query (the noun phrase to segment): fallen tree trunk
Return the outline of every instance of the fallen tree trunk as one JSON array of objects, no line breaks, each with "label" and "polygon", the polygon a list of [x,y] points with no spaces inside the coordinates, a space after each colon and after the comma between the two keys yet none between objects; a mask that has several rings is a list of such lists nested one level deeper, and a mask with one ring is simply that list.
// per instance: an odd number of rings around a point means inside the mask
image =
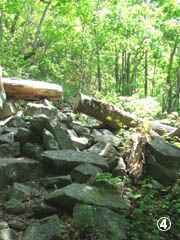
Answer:
[{"label": "fallen tree trunk", "polygon": [[11,97],[15,99],[32,100],[48,99],[51,101],[56,101],[62,98],[62,87],[59,85],[42,81],[28,80],[17,79],[11,78],[4,78],[3,76],[2,80],[4,88],[6,92],[7,97]]},{"label": "fallen tree trunk", "polygon": [[[122,110],[116,106],[112,104],[107,103],[107,102],[94,99],[91,98],[83,94],[79,93],[76,97],[74,101],[74,112],[80,112],[93,117],[102,122],[111,128],[115,129],[119,129],[121,127],[131,128],[132,127],[136,127],[143,123],[142,119],[139,118],[133,114],[131,114]],[[159,123],[155,121],[150,121],[148,122],[152,125],[152,129],[160,135],[161,135],[166,131],[167,133],[172,132],[176,130],[176,128],[162,124]]]}]

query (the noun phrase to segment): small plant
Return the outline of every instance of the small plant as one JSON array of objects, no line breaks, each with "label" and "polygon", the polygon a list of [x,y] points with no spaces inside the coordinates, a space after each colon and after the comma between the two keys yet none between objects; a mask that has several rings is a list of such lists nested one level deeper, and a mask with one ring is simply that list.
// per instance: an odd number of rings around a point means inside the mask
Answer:
[{"label": "small plant", "polygon": [[28,115],[24,117],[26,121],[27,120],[28,121],[33,119],[33,117]]},{"label": "small plant", "polygon": [[116,187],[118,187],[118,183],[120,182],[120,178],[118,177],[113,177],[111,173],[99,173],[96,177],[96,181],[104,181]]}]

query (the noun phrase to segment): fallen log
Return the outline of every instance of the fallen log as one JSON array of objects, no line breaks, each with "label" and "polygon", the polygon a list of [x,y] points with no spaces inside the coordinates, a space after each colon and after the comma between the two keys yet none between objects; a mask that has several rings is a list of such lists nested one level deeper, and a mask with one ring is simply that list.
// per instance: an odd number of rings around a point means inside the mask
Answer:
[{"label": "fallen log", "polygon": [[30,80],[25,80],[14,78],[4,78],[3,76],[2,80],[3,84],[7,97],[9,97],[14,99],[33,100],[47,99],[51,101],[56,101],[62,98],[62,87],[59,85],[42,81]]},{"label": "fallen log", "polygon": [[[132,127],[136,127],[143,123],[142,119],[139,118],[133,114],[128,113],[114,105],[109,103],[91,98],[83,94],[79,93],[75,98],[74,103],[74,112],[80,112],[93,117],[100,121],[104,122],[103,123],[111,128],[115,129],[119,129],[121,127],[131,128]],[[160,135],[162,135],[166,131],[167,133],[176,131],[176,128],[162,124],[159,123],[155,121],[149,121],[150,125],[152,125],[152,129]]]}]

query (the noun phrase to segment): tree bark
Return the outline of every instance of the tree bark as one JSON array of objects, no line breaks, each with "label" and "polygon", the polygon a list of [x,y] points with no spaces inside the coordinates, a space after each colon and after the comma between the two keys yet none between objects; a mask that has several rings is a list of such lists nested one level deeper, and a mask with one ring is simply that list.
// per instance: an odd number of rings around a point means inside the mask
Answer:
[{"label": "tree bark", "polygon": [[146,49],[145,56],[145,83],[144,87],[145,91],[145,97],[147,97],[148,89],[148,52]]},{"label": "tree bark", "polygon": [[2,81],[7,97],[14,98],[14,99],[33,100],[38,100],[47,98],[51,101],[56,101],[62,98],[62,87],[59,85],[51,83],[41,81],[16,79],[8,78],[3,78]]},{"label": "tree bark", "polygon": [[[74,111],[75,113],[80,112],[93,117],[100,121],[101,121],[106,125],[113,129],[118,129],[121,127],[129,128],[133,127],[137,127],[141,124],[143,124],[143,120],[139,118],[133,114],[131,114],[122,110],[116,106],[112,104],[107,103],[107,102],[94,99],[80,93],[76,96],[76,97],[74,101]],[[169,133],[175,131],[176,128],[162,124],[159,123],[155,121],[149,121],[149,124],[152,125],[152,129],[161,136],[165,131]]]}]

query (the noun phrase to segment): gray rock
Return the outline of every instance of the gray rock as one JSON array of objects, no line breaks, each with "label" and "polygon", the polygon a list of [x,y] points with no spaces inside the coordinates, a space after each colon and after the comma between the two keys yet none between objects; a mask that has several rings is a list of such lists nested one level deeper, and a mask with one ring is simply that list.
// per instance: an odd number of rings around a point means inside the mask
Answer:
[{"label": "gray rock", "polygon": [[3,133],[14,133],[14,136],[16,136],[18,131],[18,128],[14,127],[7,127],[6,125],[1,129],[3,129]]},{"label": "gray rock", "polygon": [[42,158],[41,153],[42,153],[44,149],[43,148],[41,145],[37,144],[34,143],[34,144],[28,142],[26,143],[25,143],[23,147],[21,152],[22,156],[28,157],[36,160],[40,160],[41,162]]},{"label": "gray rock", "polygon": [[9,228],[8,223],[3,220],[0,219],[0,240],[14,240],[13,234],[11,229]]},{"label": "gray rock", "polygon": [[85,137],[80,137],[72,136],[71,139],[76,147],[80,150],[82,150],[86,149],[89,145],[89,140]]},{"label": "gray rock", "polygon": [[44,175],[44,171],[42,166],[39,161],[32,160],[19,158],[1,158],[0,163],[0,188],[2,188],[6,186],[8,184],[10,184],[14,182],[22,182],[24,181],[38,179]]},{"label": "gray rock", "polygon": [[97,174],[102,172],[102,169],[91,164],[89,164],[83,163],[85,164],[81,164],[72,170],[71,175],[72,179],[78,182],[79,183],[86,183],[88,181],[90,183],[94,180]]},{"label": "gray rock", "polygon": [[15,115],[17,113],[17,109],[14,103],[6,101],[3,106],[3,108],[0,115],[0,119],[4,119],[11,116]]},{"label": "gray rock", "polygon": [[47,150],[59,150],[59,147],[56,140],[55,139],[54,135],[48,130],[47,129],[43,129],[42,138],[43,136],[43,145],[46,151]]},{"label": "gray rock", "polygon": [[126,174],[126,165],[122,157],[119,157],[117,166],[115,167],[112,173],[114,177],[115,175],[115,177],[118,176],[125,176]]},{"label": "gray rock", "polygon": [[18,142],[14,142],[12,143],[1,144],[0,147],[0,156],[3,157],[16,157],[20,156],[20,143]]},{"label": "gray rock", "polygon": [[92,206],[90,205],[76,204],[73,210],[73,219],[74,225],[78,228],[91,231],[91,229],[96,232],[98,236],[98,240],[123,240],[127,239],[126,234],[126,224],[125,217],[116,213],[109,209],[102,207]]},{"label": "gray rock", "polygon": [[99,142],[97,143],[87,150],[90,152],[92,152],[98,154],[103,157],[106,158],[107,162],[109,165],[111,169],[115,167],[117,164],[118,159],[117,158],[118,153],[113,145],[109,143],[103,142]]},{"label": "gray rock", "polygon": [[9,200],[9,201],[5,203],[4,208],[5,206],[5,210],[7,213],[14,214],[23,214],[25,212],[25,208],[24,204],[20,202],[21,201],[14,199],[13,199]]},{"label": "gray rock", "polygon": [[72,150],[76,150],[76,148],[68,133],[63,124],[56,120],[55,120],[51,122],[49,122],[48,130],[52,131],[51,132],[55,137],[58,144],[59,148],[64,150],[68,149]]},{"label": "gray rock", "polygon": [[20,127],[18,130],[16,137],[17,141],[21,143],[23,145],[27,142],[36,143],[40,143],[41,141],[40,135],[39,135],[35,132],[31,130],[33,129],[24,128]]},{"label": "gray rock", "polygon": [[106,207],[118,212],[122,212],[120,211],[125,209],[125,202],[118,192],[113,191],[104,189],[102,192],[98,187],[92,186],[85,184],[74,183],[72,184],[67,186],[61,189],[54,192],[50,193],[45,196],[45,201],[48,203],[53,205],[53,204],[65,209],[72,210],[72,209],[76,203],[83,203],[92,205],[97,206]]},{"label": "gray rock", "polygon": [[52,215],[54,216],[47,217],[40,220],[30,226],[26,231],[23,239],[26,240],[46,240],[61,239],[61,229],[59,217],[56,215]]},{"label": "gray rock", "polygon": [[145,146],[146,158],[146,168],[147,174],[154,178],[156,180],[160,183],[164,185],[169,185],[176,181],[180,176],[180,148],[177,147],[164,141],[162,138],[158,137],[154,137],[151,141],[147,142]]},{"label": "gray rock", "polygon": [[69,175],[65,176],[61,176],[48,178],[44,178],[40,179],[41,184],[46,188],[53,188],[55,185],[57,188],[61,188],[71,184],[72,182],[71,176]]},{"label": "gray rock", "polygon": [[49,104],[48,106],[43,104],[28,103],[26,106],[24,113],[25,116],[33,116],[41,114],[43,114],[50,118],[52,118],[56,117],[58,113],[58,109]]},{"label": "gray rock", "polygon": [[120,144],[121,140],[117,137],[114,135],[97,135],[96,137],[95,135],[94,141],[96,142],[100,142],[109,143],[115,146],[118,146]]},{"label": "gray rock", "polygon": [[66,150],[58,151],[52,150],[50,151],[45,151],[42,153],[42,157],[43,157],[45,162],[46,162],[53,167],[58,171],[63,170],[71,170],[82,163],[90,163],[106,171],[109,169],[108,165],[103,157],[93,153],[83,152],[79,152],[71,150]]},{"label": "gray rock", "polygon": [[13,143],[14,141],[14,134],[12,131],[11,133],[7,133],[0,136],[0,144],[7,143]]},{"label": "gray rock", "polygon": [[27,124],[20,116],[16,115],[14,116],[5,124],[9,127],[16,127],[14,128],[22,127],[26,128],[27,126]]},{"label": "gray rock", "polygon": [[48,216],[56,214],[57,210],[56,208],[48,205],[42,202],[39,203],[32,207],[34,214],[38,216],[38,217],[41,216],[47,217]]},{"label": "gray rock", "polygon": [[41,114],[33,116],[33,120],[32,118],[31,123],[32,126],[35,130],[37,132],[41,134],[42,134],[43,130],[43,129],[47,129],[47,128],[49,125],[49,120],[47,116],[43,114]]},{"label": "gray rock", "polygon": [[88,128],[81,125],[77,123],[73,122],[70,124],[70,126],[74,131],[75,129],[76,134],[80,137],[89,136],[90,134],[90,129],[88,129]]},{"label": "gray rock", "polygon": [[13,183],[12,188],[12,190],[10,196],[11,199],[15,199],[20,201],[24,201],[30,198],[32,194],[32,189],[30,187],[23,184],[15,183]]}]

